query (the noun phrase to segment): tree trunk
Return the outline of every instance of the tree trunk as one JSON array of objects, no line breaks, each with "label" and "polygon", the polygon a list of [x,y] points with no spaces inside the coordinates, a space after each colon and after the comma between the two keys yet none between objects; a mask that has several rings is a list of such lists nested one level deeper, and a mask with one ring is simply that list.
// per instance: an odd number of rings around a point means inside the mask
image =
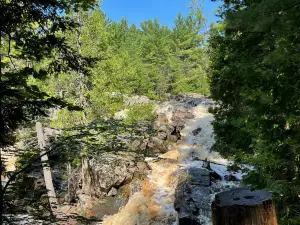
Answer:
[{"label": "tree trunk", "polygon": [[76,193],[76,188],[77,180],[73,180],[75,179],[72,173],[72,167],[70,162],[68,162],[67,165],[68,181],[68,201],[70,205],[73,203],[75,203]]},{"label": "tree trunk", "polygon": [[[87,99],[85,95],[84,96],[85,88],[85,75],[84,73],[80,73],[79,86],[79,97],[78,102],[81,107],[85,108],[87,105]],[[78,29],[76,29],[76,44],[78,52],[81,56],[82,52],[82,47],[81,36],[82,16],[82,12],[80,11],[76,13],[77,18],[77,22],[79,25]],[[79,63],[80,67],[82,67],[82,63],[81,59],[79,59]],[[83,118],[85,121],[85,113],[83,113]]]},{"label": "tree trunk", "polygon": [[264,191],[252,191],[247,188],[238,188],[233,190],[222,192],[216,195],[215,200],[212,204],[212,215],[213,225],[277,225],[277,220],[276,215],[275,208],[273,204],[272,197],[271,193]]},{"label": "tree trunk", "polygon": [[82,156],[82,189],[83,193],[87,194],[91,194],[92,192],[92,177],[90,173],[90,169],[89,160],[85,155],[83,158]]},{"label": "tree trunk", "polygon": [[[0,96],[0,225],[2,225],[3,221],[4,205],[4,194],[2,182],[3,167],[2,154],[4,136],[4,122],[2,112],[2,100]],[[0,67],[0,85],[2,88],[2,65]],[[2,33],[0,29],[0,46],[2,50]],[[2,64],[2,57],[3,57],[1,53],[0,55],[0,64]]]},{"label": "tree trunk", "polygon": [[53,183],[52,175],[50,166],[48,162],[48,157],[46,153],[45,155],[45,149],[46,143],[43,130],[42,124],[39,122],[37,122],[36,125],[36,129],[38,141],[41,151],[41,155],[43,155],[41,158],[41,159],[43,170],[44,177],[46,188],[48,191],[48,196],[51,209],[53,214],[55,215],[57,210],[58,204]]},{"label": "tree trunk", "polygon": [[[4,207],[4,195],[2,181],[2,177],[4,165],[3,167],[2,162],[2,158],[1,156],[2,146],[0,142],[0,186],[1,184],[0,189],[0,225],[4,224],[3,223],[3,219]],[[1,142],[1,138],[0,140]]]}]

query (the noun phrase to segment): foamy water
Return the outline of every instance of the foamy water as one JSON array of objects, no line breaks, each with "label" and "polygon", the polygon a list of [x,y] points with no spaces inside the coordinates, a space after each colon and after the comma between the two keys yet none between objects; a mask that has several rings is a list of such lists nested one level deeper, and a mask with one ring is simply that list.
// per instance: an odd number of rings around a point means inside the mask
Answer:
[{"label": "foamy water", "polygon": [[[226,164],[229,162],[220,156],[217,152],[211,152],[211,148],[214,143],[213,132],[213,128],[211,123],[214,119],[213,115],[208,112],[207,106],[201,104],[194,108],[194,112],[195,118],[188,121],[185,127],[181,132],[183,139],[182,144],[178,150],[184,157],[183,158],[185,164],[190,164],[191,158],[191,152],[194,156],[204,160],[205,159],[219,163]],[[201,128],[201,130],[195,137],[192,133],[196,128]]]},{"label": "foamy water", "polygon": [[[214,118],[208,111],[207,106],[201,104],[193,109],[195,118],[188,121],[185,127],[181,132],[182,136],[182,140],[172,146],[171,151],[161,156],[162,160],[149,162],[152,172],[143,182],[142,190],[130,197],[129,201],[124,208],[120,209],[119,213],[109,217],[104,220],[103,224],[108,225],[118,225],[122,224],[131,225],[174,225],[178,224],[177,213],[174,208],[175,194],[175,190],[179,181],[179,175],[185,168],[196,167],[202,168],[203,162],[195,159],[207,159],[214,162],[219,163],[224,165],[211,164],[211,167],[219,173],[222,177],[228,173],[226,166],[229,162],[217,153],[211,152],[211,148],[214,143],[212,122]],[[206,203],[209,208],[215,194],[213,190],[227,190],[237,185],[233,182],[219,181],[214,183],[209,188],[213,191]],[[200,216],[199,221],[205,225],[211,225],[211,221],[209,216]],[[202,130],[196,135],[192,135],[193,131],[198,128]]]}]

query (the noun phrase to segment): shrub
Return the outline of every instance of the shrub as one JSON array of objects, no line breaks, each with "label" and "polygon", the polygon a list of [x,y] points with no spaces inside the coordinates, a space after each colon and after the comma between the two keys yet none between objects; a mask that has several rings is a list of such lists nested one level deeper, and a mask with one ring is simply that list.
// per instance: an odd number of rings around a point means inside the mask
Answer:
[{"label": "shrub", "polygon": [[127,113],[127,117],[125,120],[126,123],[130,123],[130,124],[142,122],[147,122],[151,123],[154,122],[155,118],[155,111],[154,106],[152,103],[148,103],[146,104],[137,104],[130,107]]}]

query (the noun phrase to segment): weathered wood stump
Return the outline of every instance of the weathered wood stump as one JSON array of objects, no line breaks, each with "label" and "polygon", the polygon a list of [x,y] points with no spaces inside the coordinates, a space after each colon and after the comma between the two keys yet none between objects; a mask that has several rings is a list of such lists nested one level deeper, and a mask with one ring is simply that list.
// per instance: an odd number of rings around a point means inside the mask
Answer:
[{"label": "weathered wood stump", "polygon": [[247,188],[238,188],[236,189],[220,193],[215,196],[215,200],[212,204],[212,215],[213,225],[277,225],[277,220],[276,215],[275,208],[273,204],[272,197],[271,193],[264,191],[252,191]]}]

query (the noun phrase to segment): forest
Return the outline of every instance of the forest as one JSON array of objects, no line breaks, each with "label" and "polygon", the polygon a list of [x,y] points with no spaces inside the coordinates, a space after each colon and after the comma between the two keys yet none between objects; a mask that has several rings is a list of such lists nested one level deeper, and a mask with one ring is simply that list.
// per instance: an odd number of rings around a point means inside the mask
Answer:
[{"label": "forest", "polygon": [[[29,222],[23,224],[97,224],[118,225],[117,217],[126,218],[127,208],[140,192],[144,194],[138,201],[148,195],[151,202],[156,194],[149,194],[152,180],[147,180],[149,176],[155,177],[157,162],[173,148],[189,143],[184,135],[185,127],[191,126],[196,129],[191,134],[198,138],[199,144],[208,148],[205,160],[211,159],[214,153],[228,161],[228,171],[243,172],[243,180],[233,185],[246,186],[256,190],[266,190],[272,193],[279,225],[300,225],[300,219],[300,56],[300,0],[223,0],[216,12],[218,22],[208,24],[203,12],[203,2],[195,0],[190,1],[188,14],[179,13],[174,19],[172,27],[163,24],[157,19],[143,21],[138,25],[130,24],[125,17],[119,21],[112,21],[102,9],[100,0],[1,0],[0,10],[1,58],[0,89],[0,224],[21,224],[25,217]],[[156,202],[146,207],[149,212],[146,217],[138,216],[145,224],[174,224],[174,218],[167,219],[152,208],[164,208]],[[210,146],[200,138],[206,127],[193,127],[189,122],[205,121],[211,115],[213,133],[206,140],[214,139]],[[172,178],[180,165],[162,161],[167,165],[163,173],[157,173],[162,179],[167,174]],[[180,174],[177,179],[166,182],[168,195],[178,187],[183,178]],[[194,115],[203,103],[213,102],[201,118]],[[143,215],[141,207],[128,213]],[[141,224],[136,222],[123,219],[130,225]],[[155,158],[154,164],[147,162],[148,158]],[[202,221],[198,223],[208,225],[213,223]],[[174,205],[174,192],[171,203],[163,203]],[[105,218],[115,213],[116,217]]]}]

